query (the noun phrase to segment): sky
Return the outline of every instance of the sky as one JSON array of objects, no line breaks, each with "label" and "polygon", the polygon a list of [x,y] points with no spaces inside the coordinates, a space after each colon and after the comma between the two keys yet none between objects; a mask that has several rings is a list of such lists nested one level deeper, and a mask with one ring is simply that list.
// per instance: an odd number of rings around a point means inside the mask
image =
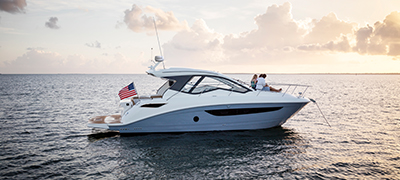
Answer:
[{"label": "sky", "polygon": [[[191,1],[175,0],[148,0],[144,1],[102,0],[89,1],[73,0],[64,1],[54,0],[0,0],[0,74],[67,74],[71,73],[88,74],[143,74],[153,62],[155,55],[163,54],[165,67],[183,67],[212,70],[224,73],[400,73],[400,1],[396,0],[306,0],[250,0],[246,1],[238,0],[225,1],[195,0]],[[160,52],[154,25],[154,21],[157,27],[161,48]]]}]

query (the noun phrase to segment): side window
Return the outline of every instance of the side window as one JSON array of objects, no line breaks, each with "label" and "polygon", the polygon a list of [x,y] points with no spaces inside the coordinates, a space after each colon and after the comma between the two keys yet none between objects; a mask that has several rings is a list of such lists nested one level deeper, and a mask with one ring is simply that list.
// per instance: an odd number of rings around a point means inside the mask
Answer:
[{"label": "side window", "polygon": [[175,82],[173,80],[169,80],[165,82],[157,91],[157,95],[163,95],[167,89],[171,87]]},{"label": "side window", "polygon": [[223,83],[230,88],[228,89],[230,90],[240,92],[246,92],[249,90],[233,82],[226,79],[220,78],[215,78],[219,81]]},{"label": "side window", "polygon": [[231,88],[230,86],[220,81],[219,78],[211,77],[205,77],[196,87],[192,92],[193,93],[201,93],[214,90],[220,88],[218,89],[223,89],[230,90]]},{"label": "side window", "polygon": [[182,92],[189,92],[191,89],[201,77],[202,76],[195,76],[191,78],[192,79],[188,81],[184,87],[183,86]]}]

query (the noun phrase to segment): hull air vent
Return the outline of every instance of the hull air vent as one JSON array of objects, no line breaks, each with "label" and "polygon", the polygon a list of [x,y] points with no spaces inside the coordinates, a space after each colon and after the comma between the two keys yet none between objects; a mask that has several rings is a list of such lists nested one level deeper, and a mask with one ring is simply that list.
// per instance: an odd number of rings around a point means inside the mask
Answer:
[{"label": "hull air vent", "polygon": [[249,108],[233,109],[229,109],[211,110],[204,110],[208,113],[217,116],[229,116],[247,114],[251,114],[268,112],[275,111],[282,109],[284,107],[266,107],[264,108]]},{"label": "hull air vent", "polygon": [[157,108],[162,106],[166,104],[160,103],[156,103],[158,104],[145,104],[140,107],[153,108]]}]

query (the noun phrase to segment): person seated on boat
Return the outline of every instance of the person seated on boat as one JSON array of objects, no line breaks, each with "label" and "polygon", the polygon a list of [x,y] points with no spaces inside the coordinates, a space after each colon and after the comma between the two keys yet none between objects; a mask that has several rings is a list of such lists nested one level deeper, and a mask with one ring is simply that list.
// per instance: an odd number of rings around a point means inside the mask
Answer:
[{"label": "person seated on boat", "polygon": [[270,86],[266,83],[265,78],[268,76],[265,74],[260,74],[259,78],[257,79],[256,90],[269,91],[279,92],[283,89],[279,88],[281,89],[276,89]]},{"label": "person seated on boat", "polygon": [[256,90],[257,78],[258,77],[257,74],[254,74],[251,80],[251,87],[255,90]]}]

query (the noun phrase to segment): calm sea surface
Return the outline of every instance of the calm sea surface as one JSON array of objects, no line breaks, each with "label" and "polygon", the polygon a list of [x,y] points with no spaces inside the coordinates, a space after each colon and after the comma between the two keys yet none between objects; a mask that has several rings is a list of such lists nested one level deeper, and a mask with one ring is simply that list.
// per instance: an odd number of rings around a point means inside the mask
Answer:
[{"label": "calm sea surface", "polygon": [[[195,179],[337,179],[400,179],[400,75],[270,75],[267,80],[277,83],[295,83],[313,85],[307,91],[305,96],[316,100],[332,127],[327,124],[315,104],[310,103],[281,127],[263,130],[224,132],[183,133],[177,134],[155,134],[123,136],[116,133],[107,133],[95,132],[86,126],[89,117],[100,115],[117,114],[122,110],[118,107],[118,91],[134,80],[140,95],[151,95],[164,81],[145,75],[0,75],[0,179]],[[228,74],[246,82],[251,79],[252,74]]]}]

